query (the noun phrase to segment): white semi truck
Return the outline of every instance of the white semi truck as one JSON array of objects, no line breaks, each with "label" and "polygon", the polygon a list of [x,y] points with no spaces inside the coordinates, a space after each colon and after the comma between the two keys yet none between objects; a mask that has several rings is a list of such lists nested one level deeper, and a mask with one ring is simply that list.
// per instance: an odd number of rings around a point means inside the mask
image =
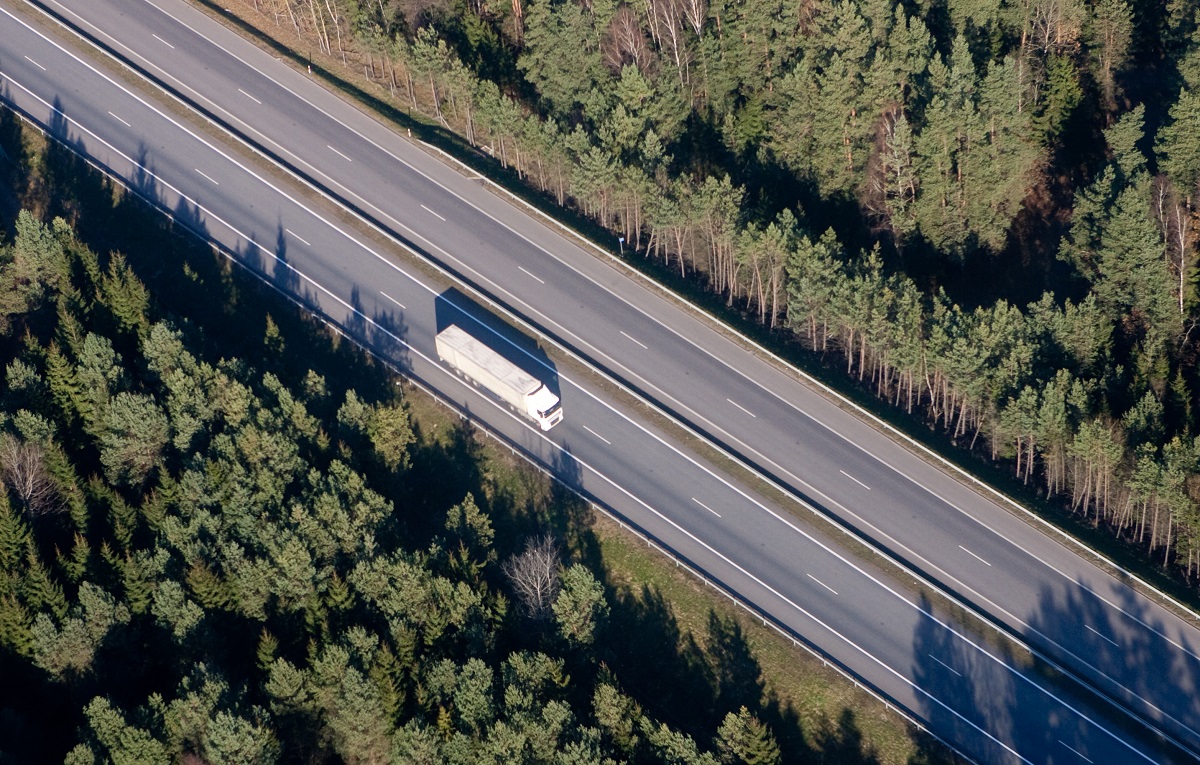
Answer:
[{"label": "white semi truck", "polygon": [[562,420],[563,412],[558,396],[551,392],[544,383],[513,364],[484,343],[456,325],[451,325],[436,335],[435,342],[438,357],[468,379],[482,386],[503,400],[520,413],[535,421],[543,431],[547,431]]}]

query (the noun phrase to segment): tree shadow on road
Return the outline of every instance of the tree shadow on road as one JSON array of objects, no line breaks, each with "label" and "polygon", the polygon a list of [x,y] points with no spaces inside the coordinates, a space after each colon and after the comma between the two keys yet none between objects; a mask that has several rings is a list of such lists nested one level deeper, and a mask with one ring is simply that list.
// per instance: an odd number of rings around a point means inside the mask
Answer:
[{"label": "tree shadow on road", "polygon": [[[1192,761],[1164,748],[1144,729],[1097,696],[1094,691],[1035,656],[1012,653],[1007,642],[998,644],[992,637],[958,625],[956,629],[975,646],[928,618],[920,619],[913,639],[913,669],[915,685],[928,695],[921,697],[922,713],[932,729],[947,740],[959,743],[982,759],[1016,758],[1016,753],[1032,760],[1059,760],[1071,751],[1097,762],[1139,761],[1142,756],[1123,747],[1122,738],[1134,739],[1163,762]],[[1044,588],[1037,613],[1028,616],[1029,634],[1060,635],[1069,650],[1092,661],[1106,657],[1125,664],[1133,679],[1133,690],[1176,702],[1181,709],[1195,709],[1195,693],[1163,694],[1161,686],[1179,667],[1171,661],[1156,665],[1154,641],[1105,646],[1101,633],[1116,634],[1107,610],[1077,587]],[[1134,600],[1126,600],[1127,613],[1137,619],[1147,616]],[[1051,651],[1062,661],[1061,649],[1051,649],[1045,638],[1036,637],[1038,650]],[[1078,674],[1084,668],[1074,660],[1063,668]],[[922,598],[922,609],[932,612],[932,603]],[[1119,738],[1104,732],[1109,729],[1120,731]]]},{"label": "tree shadow on road", "polygon": [[[310,368],[325,377],[329,388],[327,400],[339,403],[350,387],[369,400],[388,400],[395,394],[386,371],[369,361],[350,342],[330,342],[323,324],[297,310],[266,285],[277,288],[310,310],[319,306],[314,293],[305,287],[287,259],[287,242],[282,224],[278,225],[270,251],[278,259],[269,271],[262,250],[247,241],[228,255],[264,280],[260,282],[239,271],[210,243],[208,224],[201,209],[184,198],[165,211],[161,187],[152,174],[153,159],[143,151],[136,159],[145,168],[130,179],[130,191],[123,191],[79,155],[85,147],[72,137],[68,124],[60,115],[46,131],[57,138],[47,142],[38,161],[43,179],[38,189],[26,188],[18,204],[38,210],[45,217],[63,216],[73,223],[78,240],[105,258],[112,251],[127,253],[127,261],[158,301],[162,313],[202,328],[212,363],[227,355],[258,359],[290,385],[299,386]],[[263,357],[264,334],[272,322],[294,352],[282,356],[298,360],[299,367]],[[0,128],[6,153],[18,157],[24,128],[11,112],[1,109]],[[389,343],[406,335],[405,324],[388,316]],[[364,374],[365,369],[375,369],[377,374]],[[371,342],[370,336],[355,339]]]},{"label": "tree shadow on road", "polygon": [[[1061,579],[1058,586],[1044,586],[1038,598],[1039,609],[1027,619],[1029,641],[1062,664],[1065,669],[1095,684],[1101,693],[1135,709],[1175,737],[1195,743],[1200,737],[1200,662],[1197,657],[1199,647],[1186,636],[1173,633],[1164,613],[1156,610],[1129,585],[1133,583],[1111,578],[1102,591],[1092,591],[1084,582]],[[1148,702],[1159,709],[1148,709]]]}]

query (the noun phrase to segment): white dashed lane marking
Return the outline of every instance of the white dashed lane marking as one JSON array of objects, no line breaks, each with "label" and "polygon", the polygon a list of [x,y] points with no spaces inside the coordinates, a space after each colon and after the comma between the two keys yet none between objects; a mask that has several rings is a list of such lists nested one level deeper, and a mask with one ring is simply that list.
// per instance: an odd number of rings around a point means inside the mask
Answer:
[{"label": "white dashed lane marking", "polygon": [[978,560],[988,566],[991,567],[992,564],[980,556],[968,549],[961,545],[958,547],[965,552]]},{"label": "white dashed lane marking", "polygon": [[871,490],[869,486],[843,470],[839,470],[840,473],[864,488],[869,491]]},{"label": "white dashed lane marking", "polygon": [[197,168],[196,167],[195,171],[206,179],[213,183],[215,185],[220,186],[219,182],[214,179],[213,178]]},{"label": "white dashed lane marking", "polygon": [[731,399],[727,398],[728,402],[739,409],[753,418],[758,418],[755,414],[741,405]]},{"label": "white dashed lane marking", "polygon": [[381,291],[380,294],[385,298],[401,308],[402,309],[407,310],[406,306],[401,303],[394,298],[387,294]]},{"label": "white dashed lane marking", "polygon": [[342,152],[335,148],[330,145],[327,145],[327,148],[334,152],[348,162],[354,161],[348,156]]},{"label": "white dashed lane marking", "polygon": [[823,582],[810,574],[805,574],[812,580],[836,596],[838,593],[832,588],[828,585]]},{"label": "white dashed lane marking", "polygon": [[691,499],[697,504],[703,508],[707,510],[715,516],[719,518],[722,516],[711,508],[699,500],[694,497]]},{"label": "white dashed lane marking", "polygon": [[648,350],[648,346],[628,334],[622,330],[619,333],[642,348]]},{"label": "white dashed lane marking", "polygon": [[1093,761],[1070,745],[1060,739],[1059,742],[1061,744],[1072,752],[1080,758],[1089,763],[1092,763]]},{"label": "white dashed lane marking", "polygon": [[584,424],[583,428],[600,440],[606,444],[611,445],[610,441],[599,434]]},{"label": "white dashed lane marking", "polygon": [[1114,646],[1119,648],[1120,646],[1118,643],[1105,635],[1101,633],[1089,625],[1085,625],[1085,628],[1098,636],[1102,639],[1106,641]]},{"label": "white dashed lane marking", "polygon": [[537,281],[542,284],[545,284],[544,280],[538,277],[529,271],[522,267],[518,265],[518,269]]},{"label": "white dashed lane marking", "polygon": [[307,246],[312,246],[309,242],[295,233],[289,229],[285,228],[285,232],[302,243]]},{"label": "white dashed lane marking", "polygon": [[941,660],[932,654],[928,654],[930,658],[957,676],[961,677],[961,673],[955,669],[945,662]]}]

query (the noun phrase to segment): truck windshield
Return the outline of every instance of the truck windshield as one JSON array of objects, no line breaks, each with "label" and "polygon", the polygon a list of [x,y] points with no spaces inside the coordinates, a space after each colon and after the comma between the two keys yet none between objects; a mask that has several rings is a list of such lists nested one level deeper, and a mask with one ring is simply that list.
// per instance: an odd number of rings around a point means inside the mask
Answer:
[{"label": "truck windshield", "polygon": [[561,403],[557,403],[546,410],[539,410],[538,413],[540,417],[546,418],[550,417],[553,413],[557,412],[561,407]]}]

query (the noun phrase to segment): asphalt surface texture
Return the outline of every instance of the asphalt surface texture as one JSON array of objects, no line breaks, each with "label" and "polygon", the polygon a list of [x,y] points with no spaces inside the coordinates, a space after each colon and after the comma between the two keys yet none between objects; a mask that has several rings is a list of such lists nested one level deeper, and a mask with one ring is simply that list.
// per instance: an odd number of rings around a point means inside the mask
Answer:
[{"label": "asphalt surface texture", "polygon": [[[0,14],[0,97],[251,269],[552,469],[565,482],[618,514],[904,708],[938,736],[979,762],[1159,762],[1184,757],[1113,707],[1011,659],[829,543],[809,533],[748,488],[692,456],[638,415],[608,401],[592,384],[557,371],[551,353],[492,318],[486,302],[411,269],[395,252],[382,252],[276,179],[50,41],[5,12]],[[426,258],[437,262],[704,436],[1012,630],[1039,652],[1194,753],[1200,747],[1195,630],[953,475],[726,336],[487,188],[480,180],[447,165],[193,9],[170,0],[89,0],[48,6],[348,204]],[[477,334],[559,390],[567,418],[545,435],[437,362],[432,335],[451,322]]]}]

